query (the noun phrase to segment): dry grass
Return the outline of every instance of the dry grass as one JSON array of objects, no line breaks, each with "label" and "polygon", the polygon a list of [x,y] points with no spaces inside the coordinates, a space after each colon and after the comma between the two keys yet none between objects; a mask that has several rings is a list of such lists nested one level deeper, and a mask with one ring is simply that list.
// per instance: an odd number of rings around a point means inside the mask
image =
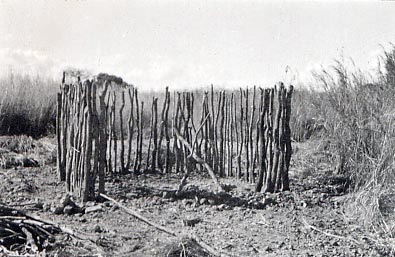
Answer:
[{"label": "dry grass", "polygon": [[[315,134],[328,143],[327,147],[335,156],[333,173],[340,173],[349,177],[352,183],[349,189],[348,203],[345,212],[347,217],[355,219],[372,230],[382,235],[381,239],[394,237],[395,222],[391,222],[395,216],[395,205],[388,209],[389,196],[394,194],[393,186],[395,182],[395,161],[394,157],[395,141],[395,47],[393,51],[385,52],[382,60],[387,71],[374,78],[359,71],[354,67],[351,72],[342,62],[337,61],[334,66],[314,74],[317,82],[314,86],[320,90],[308,90],[299,92],[294,99],[293,119],[294,139],[301,141],[306,139],[308,135]],[[395,249],[392,238],[384,241],[389,244]]]},{"label": "dry grass", "polygon": [[57,87],[54,81],[42,78],[38,76],[34,77],[27,75],[22,75],[10,73],[9,75],[0,79],[0,86],[1,90],[0,97],[0,135],[15,135],[26,134],[34,137],[38,137],[54,131],[56,104],[56,99]]}]

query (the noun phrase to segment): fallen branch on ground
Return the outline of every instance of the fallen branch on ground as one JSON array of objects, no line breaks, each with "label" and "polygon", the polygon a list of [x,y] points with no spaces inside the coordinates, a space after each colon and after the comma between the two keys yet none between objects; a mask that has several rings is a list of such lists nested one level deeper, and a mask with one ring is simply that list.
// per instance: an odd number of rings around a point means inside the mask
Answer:
[{"label": "fallen branch on ground", "polygon": [[47,242],[54,243],[56,234],[63,233],[68,235],[75,239],[89,242],[97,248],[98,252],[102,252],[97,246],[96,241],[92,239],[92,235],[88,235],[84,236],[67,227],[51,222],[42,219],[36,215],[27,213],[23,211],[8,207],[0,204],[0,247],[0,253],[6,253],[12,256],[15,249],[19,252],[24,248],[24,252],[30,252],[35,254],[45,249],[48,244]]},{"label": "fallen branch on ground", "polygon": [[5,252],[5,248],[8,251],[22,251],[26,253],[32,253],[34,254],[45,249],[48,244],[54,242],[55,235],[62,231],[56,227],[45,223],[33,218],[21,211],[8,207],[4,205],[0,205],[0,245],[4,246],[1,251]]},{"label": "fallen branch on ground", "polygon": [[212,247],[207,244],[197,236],[189,231],[188,230],[188,234],[185,234],[181,236],[179,235],[181,234],[170,229],[156,223],[146,218],[136,211],[133,210],[123,205],[114,199],[102,193],[98,194],[105,199],[106,199],[114,203],[122,209],[127,213],[148,224],[158,229],[159,230],[164,232],[175,237],[180,238],[186,237],[191,239],[193,240],[212,255],[215,256],[231,256],[231,255],[227,253],[219,252]]},{"label": "fallen branch on ground", "polygon": [[302,220],[301,218],[303,224],[311,229],[321,233],[327,236],[336,238],[342,240],[347,241],[351,241],[357,244],[358,245],[362,245],[362,243],[353,238],[349,237],[345,237],[337,235],[321,230],[314,226],[307,223],[307,221],[302,218]]}]

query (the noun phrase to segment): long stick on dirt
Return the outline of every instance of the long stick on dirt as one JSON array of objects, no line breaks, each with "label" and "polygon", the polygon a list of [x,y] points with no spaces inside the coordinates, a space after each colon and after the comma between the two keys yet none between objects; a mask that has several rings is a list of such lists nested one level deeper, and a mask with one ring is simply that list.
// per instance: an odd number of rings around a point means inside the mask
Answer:
[{"label": "long stick on dirt", "polygon": [[[106,195],[101,193],[100,196],[114,203],[122,209],[127,213],[148,224],[156,228],[161,231],[178,238],[182,236],[182,232],[181,234],[174,231],[170,229],[160,225],[146,218],[137,212],[121,204],[114,199]],[[189,234],[185,236],[192,239],[203,248],[209,252],[212,256],[230,256],[230,254],[223,254],[219,252],[204,242],[197,236],[188,232],[188,233]]]},{"label": "long stick on dirt", "polygon": [[329,237],[333,237],[338,239],[347,241],[351,241],[357,244],[358,245],[362,245],[362,243],[351,237],[346,237],[333,234],[322,230],[308,223],[307,222],[306,220],[302,218],[301,220],[304,225],[309,228],[316,231],[321,233]]},{"label": "long stick on dirt", "polygon": [[137,212],[131,209],[124,206],[118,202],[114,199],[104,194],[101,193],[98,195],[114,203],[121,208],[127,213],[156,228],[164,232],[177,237],[178,234],[171,230],[167,228],[153,222],[149,220]]}]

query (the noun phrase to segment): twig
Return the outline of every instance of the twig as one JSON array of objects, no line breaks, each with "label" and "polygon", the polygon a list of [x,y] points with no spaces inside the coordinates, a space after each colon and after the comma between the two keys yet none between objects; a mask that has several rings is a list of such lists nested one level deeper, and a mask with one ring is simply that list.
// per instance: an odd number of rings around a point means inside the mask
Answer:
[{"label": "twig", "polygon": [[198,138],[198,135],[203,127],[207,120],[210,116],[210,113],[208,113],[203,121],[200,125],[195,134],[195,138],[192,144],[192,151],[187,158],[193,157],[192,156],[193,154],[195,149],[195,145]]},{"label": "twig", "polygon": [[33,238],[33,234],[27,229],[23,227],[21,229],[26,236],[27,245],[28,244],[29,244],[33,252],[34,253],[38,252],[38,248],[39,249],[35,242]]},{"label": "twig", "polygon": [[177,237],[177,233],[167,228],[153,222],[142,216],[142,215],[135,211],[131,209],[124,206],[118,202],[114,199],[102,193],[99,194],[99,195],[104,198],[114,203],[121,208],[126,212],[131,215],[137,218],[154,227],[166,233]]},{"label": "twig", "polygon": [[[73,237],[80,240],[84,240],[89,241],[96,244],[95,240],[89,238],[81,235],[81,233],[78,233],[73,230],[73,229],[63,226],[59,224],[44,220],[37,216],[33,214],[25,214],[25,216],[31,219],[29,222],[30,223],[34,223],[34,221],[40,222],[44,224],[53,226],[55,228],[59,229],[60,231]],[[26,219],[22,222],[27,223]],[[88,236],[91,237],[91,235]]]},{"label": "twig", "polygon": [[[178,233],[170,229],[160,225],[154,222],[149,220],[137,212],[123,205],[114,199],[102,193],[98,194],[104,198],[114,203],[122,209],[127,213],[148,224],[156,228],[161,231],[178,238],[182,238],[182,236]],[[189,230],[187,235],[186,233],[184,236],[193,240],[199,245],[210,253],[211,255],[216,256],[231,256],[231,255],[227,253],[219,252],[212,247],[207,244],[196,235],[192,234]]]},{"label": "twig", "polygon": [[25,220],[26,218],[27,217],[12,216],[0,216],[0,220],[5,219],[21,220]]},{"label": "twig", "polygon": [[343,240],[347,241],[351,241],[359,245],[363,244],[362,243],[353,238],[349,237],[345,237],[337,235],[321,230],[314,226],[307,223],[307,221],[303,218],[301,219],[303,224],[311,229],[321,233],[327,236],[332,237]]},{"label": "twig", "polygon": [[212,179],[217,186],[220,192],[221,191],[225,191],[219,182],[216,176],[215,175],[213,170],[210,165],[197,155],[196,153],[192,152],[192,147],[180,134],[176,128],[174,128],[174,131],[177,137],[181,142],[182,144],[188,148],[188,149],[192,154],[191,158],[192,157],[196,161],[204,166],[210,175]]}]

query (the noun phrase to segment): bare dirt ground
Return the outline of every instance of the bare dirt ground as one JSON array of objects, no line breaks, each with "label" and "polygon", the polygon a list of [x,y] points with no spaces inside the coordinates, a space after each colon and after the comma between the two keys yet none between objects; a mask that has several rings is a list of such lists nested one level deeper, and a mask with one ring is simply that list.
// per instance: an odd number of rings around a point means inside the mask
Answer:
[{"label": "bare dirt ground", "polygon": [[330,175],[334,168],[327,160],[324,152],[315,152],[310,149],[316,149],[314,141],[293,145],[296,150],[293,158],[291,174],[291,191],[274,194],[254,193],[254,185],[232,179],[221,179],[222,183],[227,185],[229,192],[220,194],[213,191],[215,187],[209,177],[195,174],[190,177],[182,195],[175,197],[173,193],[183,174],[162,175],[158,174],[126,175],[121,177],[108,179],[106,186],[107,194],[124,205],[135,210],[148,219],[179,233],[180,237],[171,236],[145,223],[126,213],[112,202],[106,201],[99,203],[89,202],[83,208],[96,207],[95,211],[85,214],[55,214],[56,210],[65,194],[65,185],[57,181],[53,139],[45,138],[35,142],[31,150],[27,150],[24,154],[39,161],[40,167],[6,167],[0,169],[0,203],[32,213],[46,220],[68,227],[89,240],[78,240],[66,234],[60,234],[43,255],[56,256],[211,256],[186,238],[193,233],[225,256],[385,256],[390,254],[387,247],[377,243],[375,235],[344,216],[345,189],[348,181],[342,177]]}]

